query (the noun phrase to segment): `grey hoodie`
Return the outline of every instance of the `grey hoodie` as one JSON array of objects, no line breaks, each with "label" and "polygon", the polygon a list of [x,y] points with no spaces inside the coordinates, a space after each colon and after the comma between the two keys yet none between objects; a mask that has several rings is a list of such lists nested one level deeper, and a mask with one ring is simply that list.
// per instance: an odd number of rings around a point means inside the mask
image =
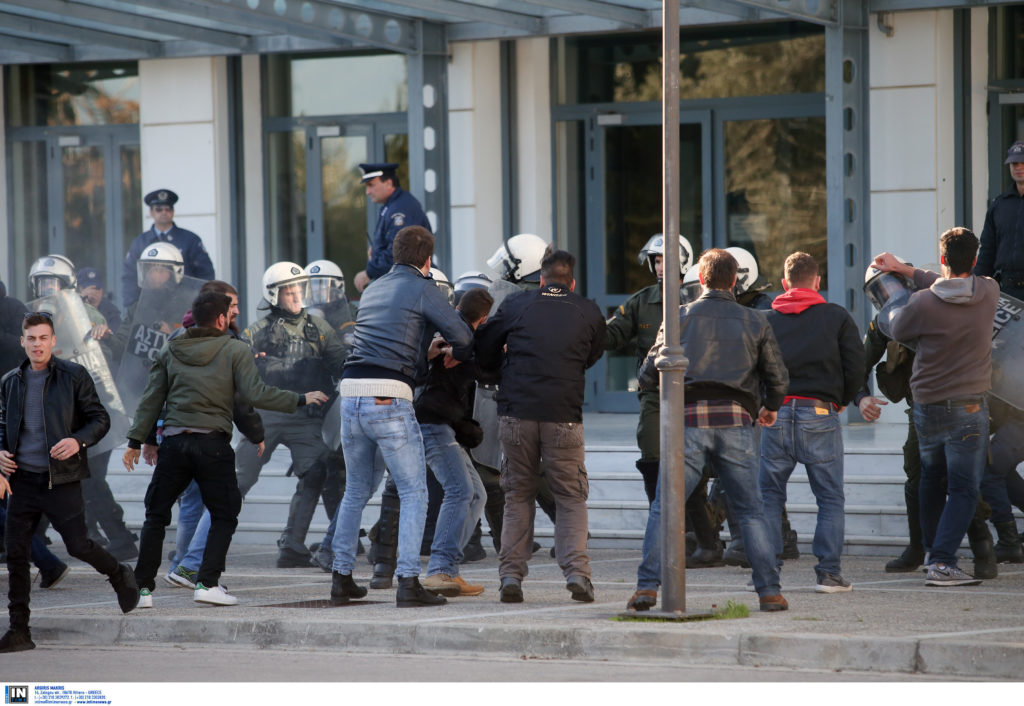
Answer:
[{"label": "grey hoodie", "polygon": [[991,346],[993,321],[999,297],[998,284],[991,278],[972,275],[965,278],[942,278],[934,273],[918,269],[914,272],[914,281],[919,290],[912,295],[906,305],[894,313],[891,323],[892,338],[917,348],[910,383],[914,401],[925,404],[984,395],[991,388]]}]

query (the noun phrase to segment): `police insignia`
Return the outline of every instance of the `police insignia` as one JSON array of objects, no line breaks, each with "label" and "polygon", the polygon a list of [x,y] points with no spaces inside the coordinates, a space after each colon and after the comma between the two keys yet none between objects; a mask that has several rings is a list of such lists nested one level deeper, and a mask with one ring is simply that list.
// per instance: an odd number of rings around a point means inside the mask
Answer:
[{"label": "police insignia", "polygon": [[290,273],[293,275],[297,275],[301,273],[301,270],[297,267],[294,266],[290,268]]},{"label": "police insignia", "polygon": [[152,248],[146,253],[147,257],[154,257],[158,254],[158,250],[156,248]]},{"label": "police insignia", "polygon": [[397,213],[392,216],[392,221],[394,225],[400,227],[404,225],[404,214],[400,213]]},{"label": "police insignia", "polygon": [[157,196],[159,200],[163,201],[167,200],[169,194],[165,191],[160,191]]}]

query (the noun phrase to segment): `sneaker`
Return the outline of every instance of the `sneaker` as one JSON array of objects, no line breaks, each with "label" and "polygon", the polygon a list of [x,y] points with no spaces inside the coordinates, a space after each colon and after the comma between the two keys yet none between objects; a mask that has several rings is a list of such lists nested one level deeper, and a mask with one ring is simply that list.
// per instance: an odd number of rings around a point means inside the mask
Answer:
[{"label": "sneaker", "polygon": [[52,570],[40,572],[41,581],[40,582],[40,588],[45,589],[50,589],[54,588],[70,573],[70,566],[61,563]]},{"label": "sneaker", "polygon": [[926,586],[956,586],[977,585],[983,581],[974,577],[955,566],[951,566],[941,563],[934,563],[929,569],[926,578]]},{"label": "sneaker", "polygon": [[474,596],[481,595],[485,590],[484,585],[473,584],[469,584],[460,576],[456,576],[451,579],[460,586],[460,596]]},{"label": "sneaker", "polygon": [[817,584],[814,590],[819,593],[831,593],[848,592],[852,590],[852,584],[844,579],[841,575],[833,574],[819,574],[817,580]]},{"label": "sneaker", "polygon": [[153,608],[153,601],[152,592],[148,589],[144,588],[139,591],[139,599],[137,608],[144,609]]},{"label": "sneaker", "polygon": [[198,572],[194,570],[190,570],[180,565],[173,571],[168,573],[166,577],[170,583],[176,587],[185,588],[195,590],[198,579]]},{"label": "sneaker", "polygon": [[219,585],[207,588],[201,582],[196,584],[194,595],[194,601],[197,602],[223,606],[232,606],[237,604],[238,600],[237,598],[227,593],[224,587]]},{"label": "sneaker", "polygon": [[461,595],[462,589],[460,585],[449,574],[443,573],[439,573],[428,576],[422,583],[422,587],[428,591],[436,595],[442,595],[448,597],[453,597]]},{"label": "sneaker", "polygon": [[0,639],[0,653],[4,653],[24,651],[34,649],[36,646],[32,640],[28,628],[20,629],[10,628]]}]

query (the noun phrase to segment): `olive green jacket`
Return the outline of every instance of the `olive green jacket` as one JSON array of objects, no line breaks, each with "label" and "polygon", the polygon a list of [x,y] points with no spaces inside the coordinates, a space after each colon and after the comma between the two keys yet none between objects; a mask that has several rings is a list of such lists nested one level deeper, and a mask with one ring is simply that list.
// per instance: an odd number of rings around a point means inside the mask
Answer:
[{"label": "olive green jacket", "polygon": [[258,374],[250,347],[216,329],[197,326],[186,330],[184,334],[168,342],[159,352],[150,371],[147,387],[138,406],[128,437],[130,441],[143,442],[156,423],[165,402],[167,406],[164,421],[165,425],[214,429],[228,434],[232,432],[233,402],[236,389],[245,401],[258,408],[290,413],[297,409],[302,395],[266,385]]},{"label": "olive green jacket", "polygon": [[620,350],[635,340],[635,352],[638,358],[638,363],[644,359],[656,339],[663,315],[662,296],[662,287],[658,282],[638,291],[619,307],[607,322],[605,350]]}]

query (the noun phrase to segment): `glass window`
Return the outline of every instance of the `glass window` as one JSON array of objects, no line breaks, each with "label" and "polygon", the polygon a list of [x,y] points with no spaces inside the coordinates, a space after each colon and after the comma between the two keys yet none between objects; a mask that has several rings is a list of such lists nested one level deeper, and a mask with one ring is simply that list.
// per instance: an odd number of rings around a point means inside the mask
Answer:
[{"label": "glass window", "polygon": [[106,62],[95,64],[61,64],[8,66],[5,70],[6,117],[10,127],[43,126],[70,126],[139,123],[139,85],[137,64],[133,62]]},{"label": "glass window", "polygon": [[267,231],[269,235],[269,262],[290,261],[305,266],[307,262],[306,251],[307,214],[306,197],[306,167],[305,130],[297,130],[289,132],[266,134],[266,161],[268,177],[267,211]]},{"label": "glass window", "polygon": [[995,45],[992,49],[993,63],[993,78],[997,80],[1024,79],[1024,6],[992,8],[993,14],[992,20],[995,28]]},{"label": "glass window", "polygon": [[8,282],[8,293],[13,297],[26,301],[34,297],[29,296],[27,275],[33,262],[49,251],[49,220],[47,208],[47,181],[48,175],[47,146],[45,141],[27,141],[10,143],[9,159],[11,163],[10,196],[8,202],[11,211],[12,257],[11,273],[14,281]]},{"label": "glass window", "polygon": [[406,57],[400,54],[348,54],[341,56],[309,55],[294,56],[288,55],[265,56],[264,91],[265,115],[272,117],[296,117],[398,112],[408,110],[408,96]]},{"label": "glass window", "polygon": [[587,292],[585,237],[586,216],[585,207],[585,166],[584,124],[580,121],[560,121],[555,124],[555,144],[556,244],[577,256],[577,277],[578,291]]},{"label": "glass window", "polygon": [[727,240],[729,245],[743,247],[753,254],[758,263],[761,283],[769,282],[779,289],[784,259],[794,251],[805,251],[816,259],[821,269],[822,289],[827,289],[827,225],[826,220],[825,121],[822,117],[736,121],[725,123],[725,175]]},{"label": "glass window", "polygon": [[345,275],[346,293],[350,299],[358,299],[359,295],[354,286],[354,275],[366,267],[369,238],[367,231],[367,200],[358,164],[367,160],[367,138],[363,136],[321,138],[321,178],[325,257],[337,264]]},{"label": "glass window", "polygon": [[[680,96],[681,100],[825,91],[825,44],[823,30],[801,22],[781,22],[740,27],[707,28],[680,31]],[[653,101],[661,100],[661,39],[658,31],[639,34],[621,34],[563,38],[556,40],[556,60],[558,64],[557,100],[559,104]]]}]

